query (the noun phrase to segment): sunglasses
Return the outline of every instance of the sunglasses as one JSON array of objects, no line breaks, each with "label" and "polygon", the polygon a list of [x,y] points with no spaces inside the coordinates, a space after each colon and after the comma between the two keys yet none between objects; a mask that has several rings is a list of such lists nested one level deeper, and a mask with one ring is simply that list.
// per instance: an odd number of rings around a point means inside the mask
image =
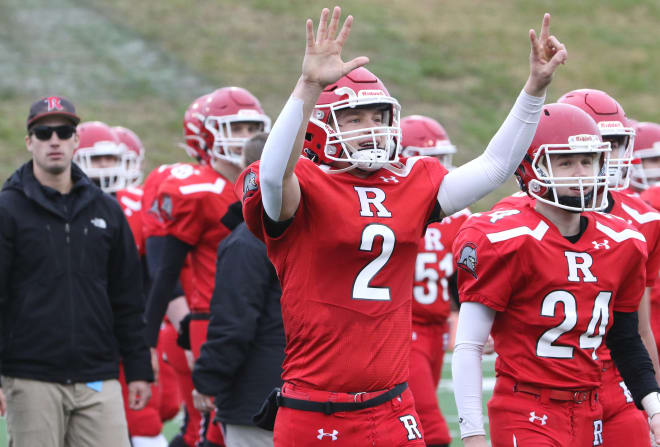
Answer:
[{"label": "sunglasses", "polygon": [[34,127],[30,130],[30,135],[35,135],[37,139],[44,141],[49,141],[54,131],[56,133],[59,139],[64,140],[71,138],[76,131],[75,127],[70,125],[50,126],[43,125],[39,125]]}]

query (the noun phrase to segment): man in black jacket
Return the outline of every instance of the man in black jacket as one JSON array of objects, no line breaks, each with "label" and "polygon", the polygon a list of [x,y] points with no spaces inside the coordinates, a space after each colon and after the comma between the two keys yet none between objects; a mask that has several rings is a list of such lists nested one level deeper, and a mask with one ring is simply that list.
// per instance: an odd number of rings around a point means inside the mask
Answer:
[{"label": "man in black jacket", "polygon": [[[265,245],[248,230],[245,223],[241,223],[219,246],[216,273],[216,284],[210,306],[211,315],[207,337],[193,371],[193,381],[197,392],[202,394],[197,400],[205,400],[207,406],[212,406],[210,395],[214,396],[217,410],[217,421],[223,422],[226,447],[264,447],[273,445],[272,432],[254,426],[252,419],[271,390],[282,384],[281,376],[285,342],[280,306],[281,287],[276,272],[267,255]],[[252,138],[245,146],[243,154],[245,166],[259,158],[267,135],[261,134]]]},{"label": "man in black jacket", "polygon": [[5,184],[0,195],[0,366],[2,377],[0,396],[0,413],[6,413],[10,438],[13,446],[129,446],[120,388],[117,381],[119,358],[123,360],[130,391],[129,403],[134,409],[144,406],[150,395],[148,382],[153,380],[149,351],[144,336],[144,301],[138,256],[130,229],[117,202],[94,185],[71,160],[79,139],[75,127],[79,121],[72,103],[62,97],[47,97],[33,103],[28,117],[26,145],[33,158],[17,170]]}]

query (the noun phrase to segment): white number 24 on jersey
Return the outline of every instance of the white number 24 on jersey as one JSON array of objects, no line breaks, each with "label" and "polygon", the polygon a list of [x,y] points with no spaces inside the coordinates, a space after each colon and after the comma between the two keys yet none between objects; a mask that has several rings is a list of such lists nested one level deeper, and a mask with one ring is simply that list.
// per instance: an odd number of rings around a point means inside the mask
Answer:
[{"label": "white number 24 on jersey", "polygon": [[[577,324],[577,305],[575,296],[566,290],[558,290],[550,293],[543,298],[540,315],[544,317],[555,317],[556,308],[559,303],[563,304],[564,312],[564,319],[560,324],[544,332],[537,342],[536,353],[538,357],[557,358],[572,358],[574,348],[556,342],[562,335],[573,330]],[[597,350],[601,344],[609,319],[609,314],[608,310],[612,292],[600,292],[595,299],[591,319],[586,330],[579,338],[579,346],[583,349],[593,349],[592,359],[597,360]]]}]

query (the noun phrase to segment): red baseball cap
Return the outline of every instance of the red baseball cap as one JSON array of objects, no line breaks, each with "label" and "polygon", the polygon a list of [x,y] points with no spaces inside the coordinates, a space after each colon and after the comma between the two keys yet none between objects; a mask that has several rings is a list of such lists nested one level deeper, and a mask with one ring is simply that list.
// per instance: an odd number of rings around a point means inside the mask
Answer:
[{"label": "red baseball cap", "polygon": [[76,114],[74,105],[68,99],[58,96],[51,96],[49,97],[44,97],[38,100],[31,105],[27,121],[27,128],[29,129],[34,122],[44,117],[58,115],[68,118],[73,124],[75,126],[80,122],[80,118]]}]

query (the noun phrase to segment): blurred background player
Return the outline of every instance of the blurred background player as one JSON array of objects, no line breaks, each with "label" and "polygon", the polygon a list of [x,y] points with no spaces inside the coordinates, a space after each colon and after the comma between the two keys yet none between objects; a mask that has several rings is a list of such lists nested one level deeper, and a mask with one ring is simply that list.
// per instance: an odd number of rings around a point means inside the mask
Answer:
[{"label": "blurred background player", "polygon": [[[284,356],[285,339],[280,307],[281,287],[274,267],[267,256],[265,245],[248,230],[246,224],[242,223],[218,246],[218,252],[215,287],[210,308],[211,315],[208,331],[208,338],[202,347],[193,372],[195,388],[205,395],[209,406],[215,398],[217,420],[223,424],[223,431],[227,447],[267,447],[273,445],[273,432],[254,425],[253,416],[258,413],[264,399],[273,388],[282,386],[281,367]],[[242,166],[246,167],[260,158],[267,134],[261,132],[246,143],[242,153]]]},{"label": "blurred background player", "polygon": [[[604,339],[630,389],[629,395],[639,407],[645,406],[658,440],[660,436],[658,388],[651,362],[638,334],[636,312],[645,287],[646,247],[644,237],[621,219],[598,213],[584,213],[605,207],[605,194],[610,178],[609,162],[610,144],[602,141],[597,124],[587,113],[569,104],[545,105],[533,142],[516,173],[522,190],[536,199],[515,209],[502,209],[473,216],[461,229],[454,246],[462,304],[452,365],[456,399],[464,444],[468,446],[487,446],[483,428],[481,394],[481,351],[491,329],[497,354],[495,391],[488,405],[492,446],[516,445],[555,446],[600,445],[612,434],[603,426],[600,390]],[[648,445],[648,428],[629,425],[627,446],[634,436],[645,437]]]},{"label": "blurred background player", "polygon": [[641,161],[634,166],[631,176],[631,186],[635,191],[639,193],[653,186],[657,186],[660,182],[660,124],[649,122],[640,122],[634,124],[634,129],[636,133],[633,156]]},{"label": "blurred background player", "polygon": [[274,446],[306,445],[323,440],[339,447],[374,444],[406,446],[426,445],[408,387],[413,273],[420,238],[427,223],[458,211],[499,186],[511,175],[531,142],[547,87],[557,66],[567,58],[564,46],[548,32],[550,16],[545,14],[540,38],[530,29],[530,76],[513,109],[482,155],[449,173],[434,157],[422,157],[400,160],[400,106],[377,77],[362,66],[369,60],[363,56],[344,63],[340,52],[350,32],[353,18],[349,15],[340,30],[340,7],[335,8],[330,19],[329,9],[323,9],[315,37],[311,19],[306,22],[306,47],[301,76],[270,134],[259,165],[254,164],[241,174],[235,192],[242,198],[244,216],[251,231],[265,243],[282,285],[282,313],[287,340],[282,389],[274,427]]},{"label": "blurred background player", "polygon": [[[157,194],[159,218],[162,225],[164,241],[147,303],[147,337],[152,346],[158,343],[158,332],[184,261],[189,253],[194,287],[189,303],[191,313],[189,327],[190,346],[194,359],[199,356],[200,348],[206,338],[209,315],[209,305],[214,286],[217,246],[243,219],[233,189],[233,183],[240,172],[240,155],[244,144],[254,134],[270,130],[270,119],[265,115],[257,98],[245,89],[237,87],[225,87],[212,92],[202,103],[203,128],[213,136],[213,145],[198,152],[198,157],[206,163],[197,165],[181,165],[172,169],[169,176],[160,183]],[[223,443],[218,427],[211,423],[205,441],[211,445],[219,445]],[[208,412],[213,408],[200,408]]]},{"label": "blurred background player", "polygon": [[[412,335],[409,384],[415,401],[415,408],[420,418],[427,446],[448,446],[451,442],[451,436],[446,422],[439,408],[436,391],[441,375],[444,357],[450,338],[449,317],[453,301],[458,303],[455,266],[451,250],[454,238],[460,227],[470,215],[469,210],[464,209],[438,222],[429,224],[420,242],[415,267],[412,308]],[[452,160],[456,150],[443,126],[428,116],[412,115],[401,119],[402,153],[403,157],[426,156],[436,157],[447,170],[453,169]]]}]

